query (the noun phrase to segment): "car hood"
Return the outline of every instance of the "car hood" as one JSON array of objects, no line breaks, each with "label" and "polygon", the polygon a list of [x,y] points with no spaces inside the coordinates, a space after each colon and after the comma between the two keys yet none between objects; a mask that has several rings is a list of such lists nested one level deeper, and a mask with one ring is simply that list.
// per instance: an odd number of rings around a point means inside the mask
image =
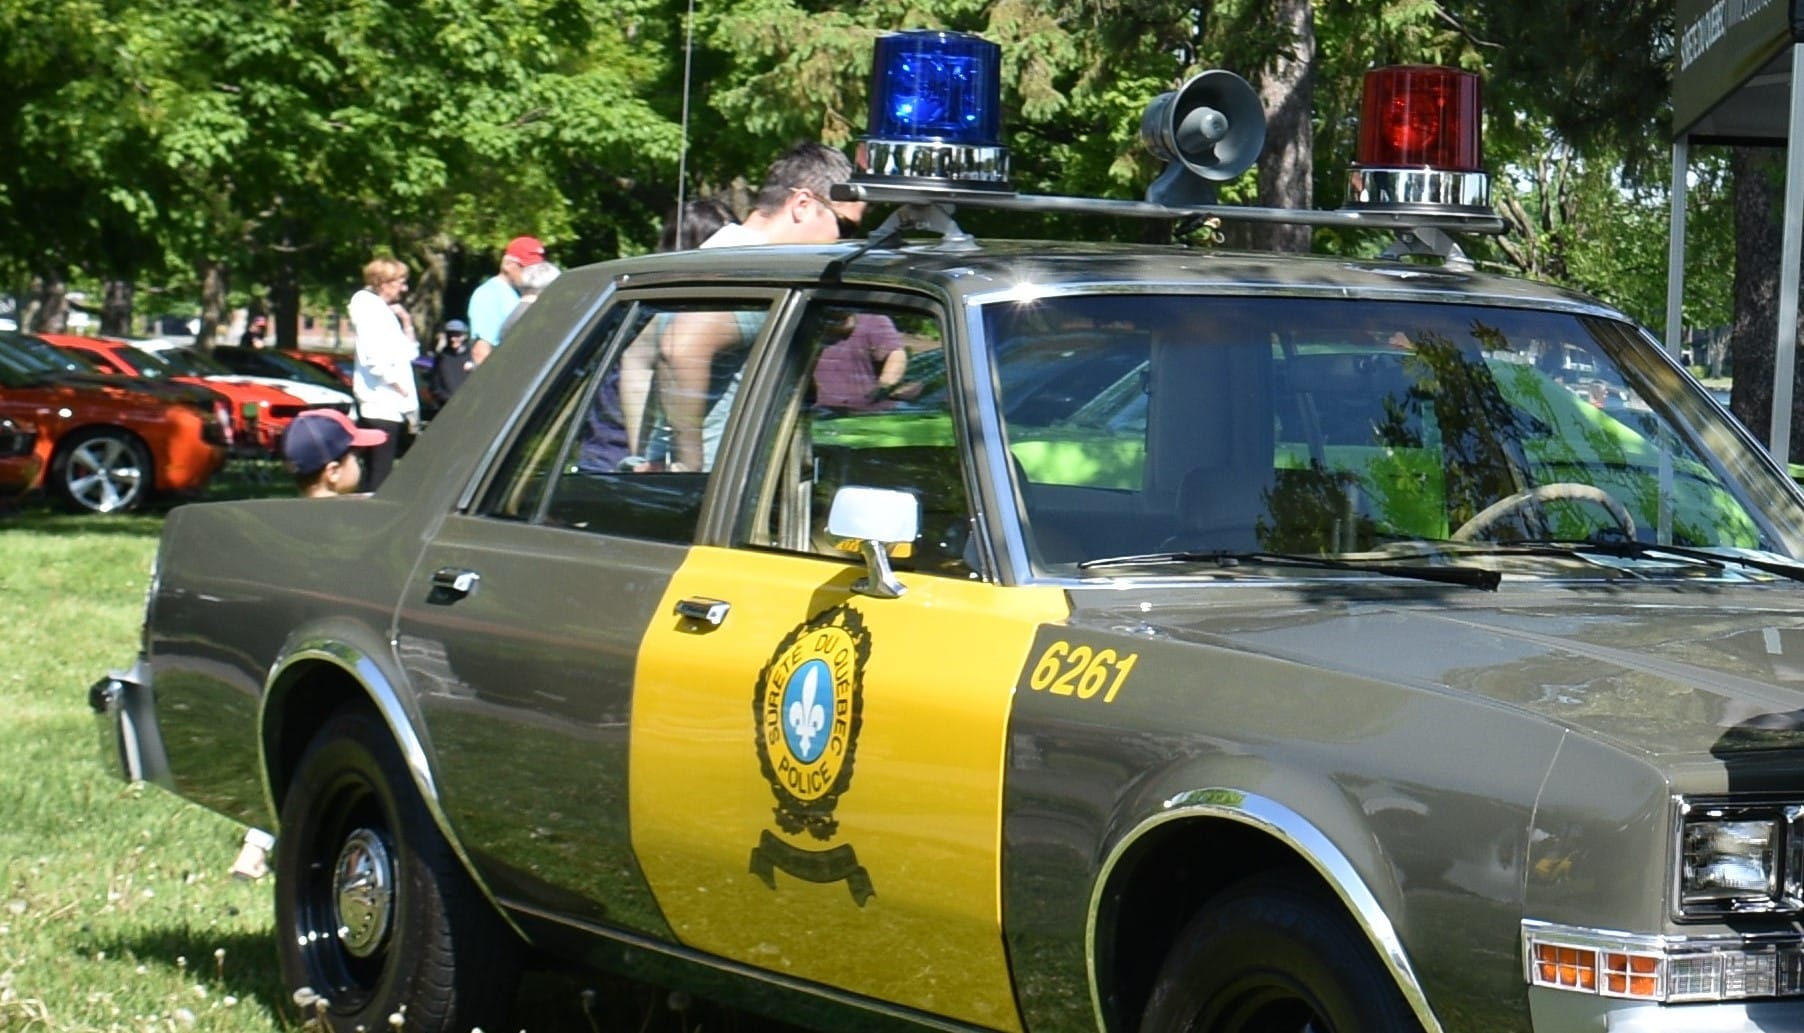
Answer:
[{"label": "car hood", "polygon": [[103,374],[73,373],[58,376],[57,381],[62,384],[79,388],[110,388],[150,397],[167,402],[194,404],[209,408],[220,396],[208,387],[164,380]]},{"label": "car hood", "polygon": [[1130,630],[1144,637],[1224,647],[1351,675],[1479,697],[1535,714],[1647,756],[1674,757],[1804,747],[1804,585],[1715,588],[1689,583],[1673,590],[1650,585],[1585,594],[1549,587],[1511,592],[1478,603],[1470,593],[1423,602],[1358,602],[1275,592],[1269,605],[1208,607],[1141,597],[1126,610],[1114,599],[1089,607],[1079,591],[1074,622]]},{"label": "car hood", "polygon": [[200,378],[182,378],[181,382],[198,384],[214,390],[236,402],[262,402],[274,405],[302,405],[307,403],[279,388],[260,383],[247,382],[236,379],[225,379],[214,377]]},{"label": "car hood", "polygon": [[285,379],[233,374],[209,377],[208,381],[217,381],[225,383],[261,385],[279,390],[308,405],[352,405],[353,399],[350,393],[304,382]]}]

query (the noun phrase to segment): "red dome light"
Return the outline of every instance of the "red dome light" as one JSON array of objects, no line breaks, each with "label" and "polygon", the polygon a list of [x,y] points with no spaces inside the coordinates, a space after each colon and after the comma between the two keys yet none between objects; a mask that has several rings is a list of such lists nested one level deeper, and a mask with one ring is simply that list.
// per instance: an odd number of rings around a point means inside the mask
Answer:
[{"label": "red dome light", "polygon": [[1480,135],[1481,131],[1480,80],[1476,74],[1450,68],[1426,66],[1395,66],[1369,71],[1365,78],[1356,164],[1367,167],[1424,167],[1449,171],[1481,172]]}]

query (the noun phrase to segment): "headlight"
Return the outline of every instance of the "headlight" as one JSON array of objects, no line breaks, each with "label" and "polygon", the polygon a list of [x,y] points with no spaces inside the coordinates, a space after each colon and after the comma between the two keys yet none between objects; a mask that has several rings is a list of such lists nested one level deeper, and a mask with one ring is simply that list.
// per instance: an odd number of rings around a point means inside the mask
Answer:
[{"label": "headlight", "polygon": [[1720,804],[1680,799],[1679,804],[1676,910],[1680,917],[1710,917],[1731,914],[1804,910],[1804,806],[1793,804]]}]

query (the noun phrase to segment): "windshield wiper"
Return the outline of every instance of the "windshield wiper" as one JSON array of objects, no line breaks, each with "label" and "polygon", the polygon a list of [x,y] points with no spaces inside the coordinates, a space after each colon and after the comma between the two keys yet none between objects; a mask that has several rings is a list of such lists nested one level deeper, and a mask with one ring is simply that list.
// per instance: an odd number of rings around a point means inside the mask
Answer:
[{"label": "windshield wiper", "polygon": [[1670,557],[1721,570],[1732,564],[1758,570],[1796,581],[1804,581],[1804,564],[1758,559],[1719,550],[1666,544],[1648,544],[1633,540],[1533,541],[1518,543],[1532,549],[1555,549],[1579,553],[1589,552],[1612,557],[1655,560]]},{"label": "windshield wiper", "polygon": [[1302,554],[1228,551],[1194,552],[1173,551],[1135,554],[1086,560],[1077,565],[1081,571],[1106,567],[1140,567],[1212,562],[1222,567],[1232,567],[1242,563],[1378,574],[1402,578],[1450,584],[1490,591],[1496,591],[1501,581],[1500,572],[1466,567],[1413,565],[1398,563],[1383,559],[1352,561]]}]

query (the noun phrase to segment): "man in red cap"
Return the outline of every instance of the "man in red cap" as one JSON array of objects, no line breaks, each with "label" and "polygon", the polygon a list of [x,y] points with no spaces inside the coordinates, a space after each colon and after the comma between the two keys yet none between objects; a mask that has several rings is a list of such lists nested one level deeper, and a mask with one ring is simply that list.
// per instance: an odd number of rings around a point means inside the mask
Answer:
[{"label": "man in red cap", "polygon": [[545,247],[536,237],[520,236],[510,241],[505,250],[498,273],[478,287],[470,299],[468,316],[471,338],[471,359],[479,365],[501,341],[501,326],[518,302],[522,273],[525,268],[545,260]]}]

